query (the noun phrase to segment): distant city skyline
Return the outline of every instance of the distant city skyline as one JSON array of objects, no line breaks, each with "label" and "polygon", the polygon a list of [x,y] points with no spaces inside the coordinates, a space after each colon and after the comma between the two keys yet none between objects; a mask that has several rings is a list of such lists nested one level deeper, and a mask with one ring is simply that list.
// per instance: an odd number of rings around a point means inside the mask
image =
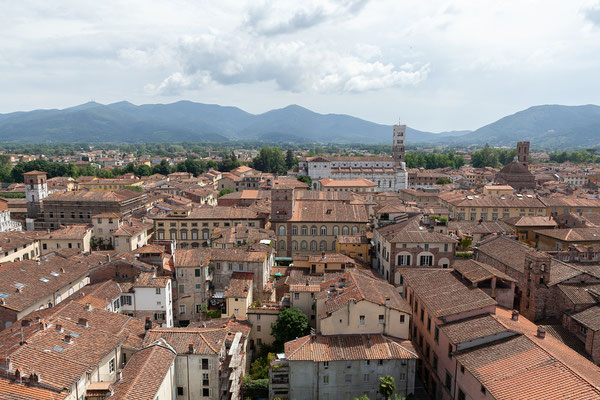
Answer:
[{"label": "distant city skyline", "polygon": [[92,100],[105,104],[125,100],[137,104],[174,102],[180,100],[235,106],[255,114],[296,103],[319,113],[347,114],[389,126],[399,120],[413,128],[434,132],[450,130],[474,129],[520,110],[539,104],[600,104],[600,2],[596,0],[519,2],[463,1],[406,2],[357,0],[289,1],[226,1],[216,3],[139,1],[90,3],[78,1],[5,3],[0,21],[0,113],[46,108],[66,108]]}]

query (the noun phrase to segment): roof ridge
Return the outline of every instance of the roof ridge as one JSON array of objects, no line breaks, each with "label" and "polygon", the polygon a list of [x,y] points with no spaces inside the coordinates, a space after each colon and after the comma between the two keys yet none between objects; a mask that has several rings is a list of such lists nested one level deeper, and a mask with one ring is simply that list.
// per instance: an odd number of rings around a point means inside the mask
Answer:
[{"label": "roof ridge", "polygon": [[406,351],[414,355],[414,356],[418,357],[418,354],[415,352],[406,348],[406,347],[395,341],[386,335],[382,334],[376,334],[383,337],[387,341],[392,343]]}]

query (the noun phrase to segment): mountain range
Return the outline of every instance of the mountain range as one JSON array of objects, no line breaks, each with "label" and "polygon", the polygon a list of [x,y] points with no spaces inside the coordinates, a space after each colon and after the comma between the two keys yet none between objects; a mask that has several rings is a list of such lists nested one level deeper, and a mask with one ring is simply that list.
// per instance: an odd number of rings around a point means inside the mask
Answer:
[{"label": "mountain range", "polygon": [[[0,114],[0,140],[7,142],[36,143],[83,142],[97,143],[101,142],[126,143],[153,142],[213,142],[236,141],[348,143],[391,143],[392,127],[341,114],[319,114],[297,105],[293,105],[259,114],[251,114],[238,108],[184,101],[168,104],[154,104],[136,105],[124,101],[106,105],[92,102],[69,108]],[[434,133],[407,128],[407,144],[425,143],[463,146],[488,144],[498,146],[514,146],[517,140],[531,140],[534,147],[558,148],[563,147],[597,147],[600,137],[600,107],[593,105],[575,106],[543,105],[529,108],[506,117],[473,131],[454,131]]]}]

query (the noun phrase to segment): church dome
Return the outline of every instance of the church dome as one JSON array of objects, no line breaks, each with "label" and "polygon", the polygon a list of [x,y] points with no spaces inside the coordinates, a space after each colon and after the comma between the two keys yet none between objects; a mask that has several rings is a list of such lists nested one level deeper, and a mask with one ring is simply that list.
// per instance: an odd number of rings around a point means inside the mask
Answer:
[{"label": "church dome", "polygon": [[522,163],[516,162],[512,162],[504,166],[500,171],[500,173],[505,174],[526,174],[529,172],[527,166],[523,165]]}]

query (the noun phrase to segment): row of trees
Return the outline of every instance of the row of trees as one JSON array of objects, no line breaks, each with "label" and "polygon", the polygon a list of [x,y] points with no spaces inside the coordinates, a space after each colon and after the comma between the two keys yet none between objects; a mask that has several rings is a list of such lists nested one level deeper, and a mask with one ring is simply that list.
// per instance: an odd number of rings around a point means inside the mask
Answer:
[{"label": "row of trees", "polygon": [[502,149],[492,148],[486,145],[483,149],[475,152],[471,156],[471,163],[474,167],[479,168],[488,167],[499,167],[502,165],[506,165],[512,161],[516,155],[516,150],[514,149],[510,150],[506,149]]},{"label": "row of trees", "polygon": [[585,149],[587,150],[574,151],[569,153],[565,151],[562,152],[552,153],[548,156],[551,162],[562,163],[566,162],[581,163],[600,163],[600,155],[597,155],[597,149]]},{"label": "row of trees", "polygon": [[423,168],[428,169],[445,168],[449,167],[457,169],[465,165],[465,161],[462,156],[457,156],[453,153],[406,153],[406,164],[408,168]]},{"label": "row of trees", "polygon": [[297,165],[297,159],[294,155],[292,150],[288,149],[285,155],[281,149],[277,147],[268,147],[266,146],[261,148],[258,156],[253,159],[250,166],[255,169],[264,172],[282,175],[287,173],[287,171]]}]

